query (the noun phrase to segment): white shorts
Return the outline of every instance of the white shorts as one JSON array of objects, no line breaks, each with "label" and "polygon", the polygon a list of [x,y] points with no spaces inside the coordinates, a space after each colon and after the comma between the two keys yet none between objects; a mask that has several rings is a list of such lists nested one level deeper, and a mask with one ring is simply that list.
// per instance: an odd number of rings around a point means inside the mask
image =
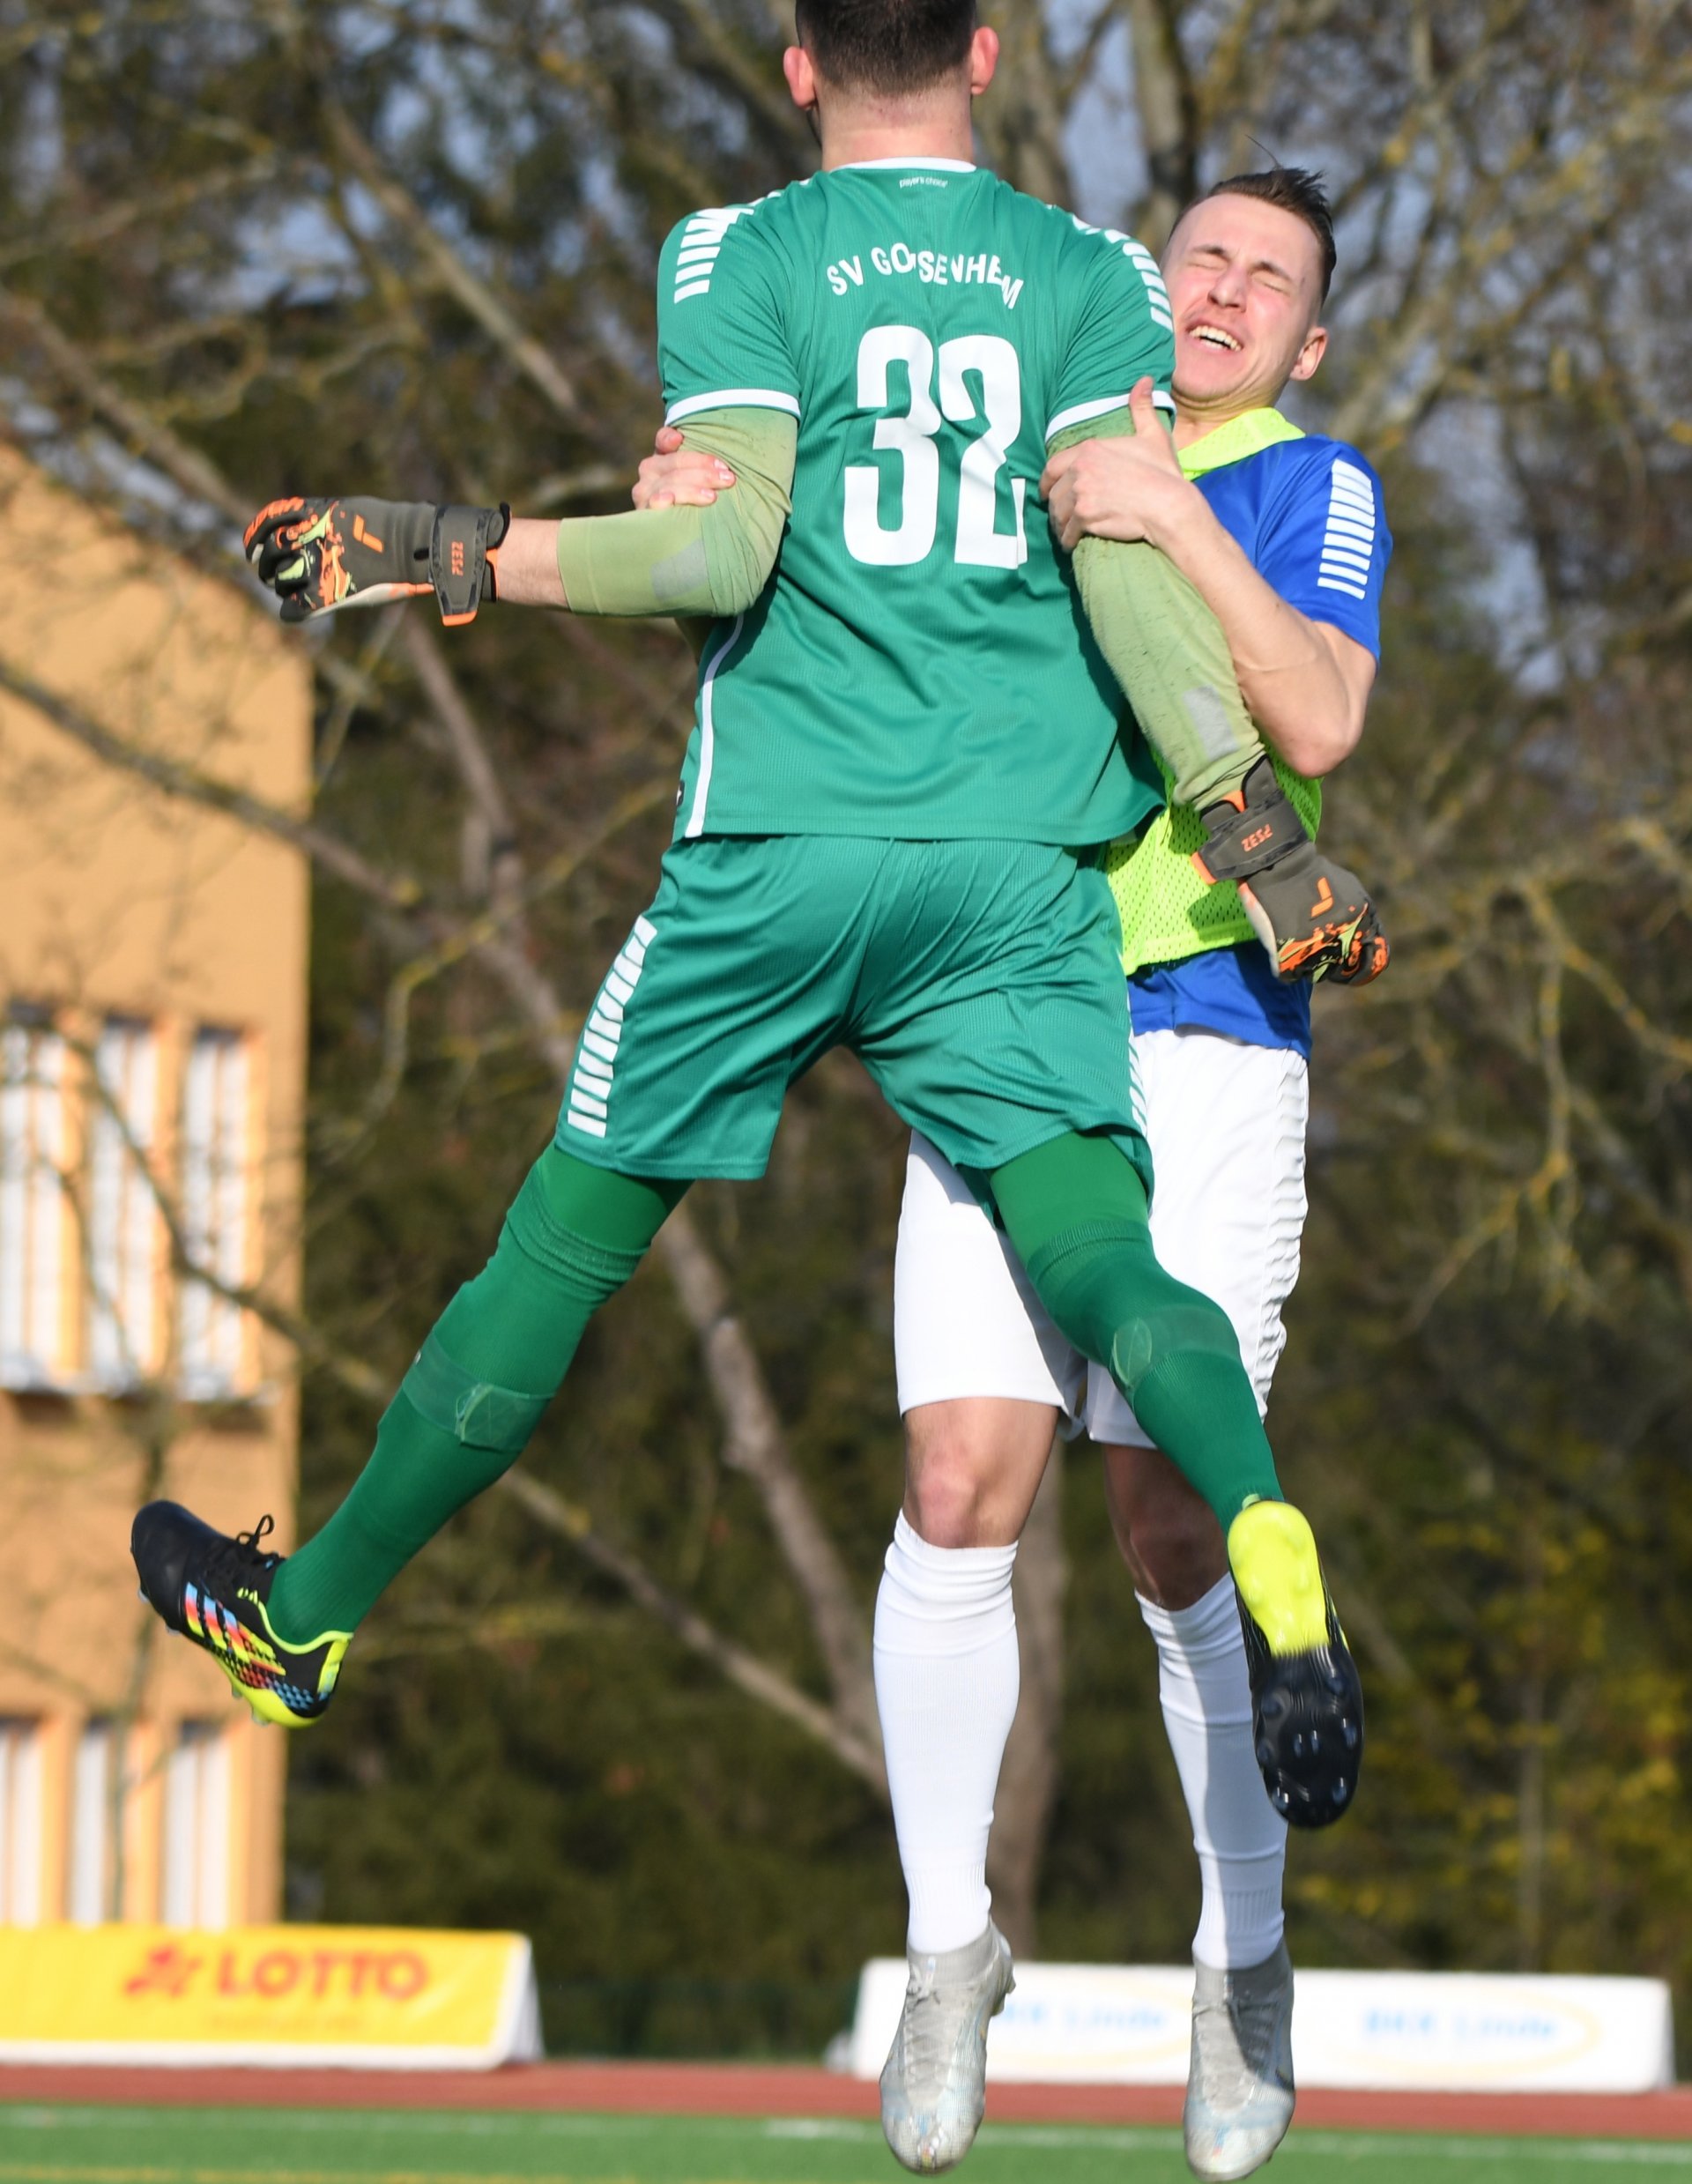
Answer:
[{"label": "white shorts", "polygon": [[[1308,1072],[1304,1058],[1291,1051],[1253,1046],[1207,1030],[1154,1030],[1133,1039],[1134,1072],[1156,1177],[1150,1230],[1162,1267],[1222,1306],[1234,1325],[1261,1412],[1286,1339],[1281,1313],[1297,1278],[1303,1219]],[[1099,1444],[1153,1446],[1107,1372],[1083,1358],[1052,1326],[1016,1257],[952,1166],[923,1136],[912,1136],[895,1260],[894,1337],[900,1409],[955,1398],[991,1395],[1054,1405]]]}]

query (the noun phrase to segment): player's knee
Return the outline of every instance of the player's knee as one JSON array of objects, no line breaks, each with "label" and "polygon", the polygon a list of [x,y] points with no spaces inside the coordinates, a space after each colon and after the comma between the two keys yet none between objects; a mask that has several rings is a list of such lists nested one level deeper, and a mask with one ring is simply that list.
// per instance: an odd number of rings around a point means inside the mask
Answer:
[{"label": "player's knee", "polygon": [[568,1158],[550,1147],[530,1171],[509,1209],[500,1249],[516,1248],[544,1277],[596,1309],[631,1278],[643,1252],[620,1249],[595,1241],[569,1224],[568,1216],[576,1210],[567,1188],[570,1169]]},{"label": "player's knee", "polygon": [[[905,1506],[907,1519],[926,1544],[946,1549],[977,1545],[983,1505],[987,1498],[991,1452],[981,1448],[968,1430],[950,1422],[927,1437],[919,1458],[914,1442],[907,1468]],[[948,1405],[925,1408],[950,1410]]]},{"label": "player's knee", "polygon": [[1198,1601],[1227,1572],[1226,1549],[1221,1527],[1209,1506],[1169,1461],[1154,1452],[1143,1452],[1148,1460],[1137,1467],[1131,1488],[1119,1500],[1117,1527],[1128,1564],[1148,1597],[1176,1611]]},{"label": "player's knee", "polygon": [[1109,1353],[1103,1361],[1132,1403],[1138,1387],[1151,1375],[1182,1357],[1218,1357],[1241,1363],[1237,1337],[1227,1313],[1202,1294],[1169,1281],[1169,1292],[1141,1311],[1125,1317],[1112,1331]]},{"label": "player's knee", "polygon": [[906,1519],[926,1544],[946,1549],[1006,1543],[1019,1532],[1024,1475],[1030,1468],[1036,1443],[1040,1462],[1050,1446],[1051,1423],[1039,1406],[983,1400],[934,1403],[917,1407],[907,1414]]},{"label": "player's knee", "polygon": [[1028,1274],[1057,1326],[1084,1355],[1103,1364],[1131,1402],[1140,1382],[1177,1356],[1197,1355],[1239,1358],[1237,1340],[1226,1313],[1209,1298],[1169,1275],[1155,1259],[1147,1224],[1117,1218],[1089,1222],[1053,1238],[1026,1261]]}]

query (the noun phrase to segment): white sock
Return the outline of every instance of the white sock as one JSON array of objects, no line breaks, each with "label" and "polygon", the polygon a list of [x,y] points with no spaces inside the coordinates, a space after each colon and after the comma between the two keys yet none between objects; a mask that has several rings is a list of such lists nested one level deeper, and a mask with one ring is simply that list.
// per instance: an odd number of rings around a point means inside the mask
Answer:
[{"label": "white sock", "polygon": [[936,1954],[964,1947],[983,1934],[991,1913],[984,1864],[999,1768],[1019,1698],[1020,1667],[1011,1585],[1016,1547],[946,1549],[926,1544],[900,1514],[879,1589],[874,1625],[874,1674],[897,1840],[909,1899],[909,1947],[914,1954]]},{"label": "white sock", "polygon": [[1248,1668],[1233,1582],[1226,1577],[1198,1602],[1184,1610],[1168,1610],[1139,1597],[1140,1612],[1158,1646],[1161,1708],[1192,1824],[1203,1886],[1201,1914],[1192,1949],[1197,1960],[1213,1970],[1241,1970],[1261,1963],[1277,1949],[1283,1934],[1282,1886],[1288,1828],[1271,1806],[1254,1757]]}]

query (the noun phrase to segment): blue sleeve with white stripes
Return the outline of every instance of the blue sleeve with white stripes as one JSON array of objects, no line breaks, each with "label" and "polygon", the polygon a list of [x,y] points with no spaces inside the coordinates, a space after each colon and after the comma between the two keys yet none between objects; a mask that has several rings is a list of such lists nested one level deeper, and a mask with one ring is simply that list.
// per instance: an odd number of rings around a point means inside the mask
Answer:
[{"label": "blue sleeve with white stripes", "polygon": [[1332,625],[1380,657],[1379,601],[1392,542],[1385,520],[1379,479],[1366,460],[1346,443],[1314,437],[1296,443],[1296,460],[1287,464],[1280,490],[1265,509],[1253,557],[1259,573],[1280,595],[1310,619]]}]

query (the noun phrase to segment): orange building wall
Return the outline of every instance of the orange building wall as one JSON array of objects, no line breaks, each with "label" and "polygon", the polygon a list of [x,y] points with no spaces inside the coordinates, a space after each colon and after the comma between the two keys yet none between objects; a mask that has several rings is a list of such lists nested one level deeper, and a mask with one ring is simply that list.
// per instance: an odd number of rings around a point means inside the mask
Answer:
[{"label": "orange building wall", "polygon": [[[67,1371],[53,1393],[0,1392],[0,1714],[41,1724],[44,1915],[63,1915],[75,1753],[85,1722],[113,1718],[126,1735],[129,1787],[122,1796],[121,1916],[156,1916],[164,1819],[163,1761],[185,1720],[227,1724],[229,1914],[235,1922],[279,1914],[285,1732],[255,1727],[210,1661],[166,1636],[137,1599],[126,1537],[139,1501],[162,1490],[231,1532],[273,1513],[283,1548],[291,1536],[298,1401],[291,1348],[246,1314],[242,1400],[211,1406],[180,1400],[171,1348],[179,1290],[162,1219],[155,1235],[158,1355],[137,1391],[117,1397],[90,1385],[81,1231],[73,1211],[63,1222]],[[99,758],[33,707],[0,687],[0,1016],[19,1003],[47,1010],[71,1045],[65,1168],[76,1183],[90,1109],[87,1052],[109,1014],[144,1020],[158,1039],[158,1122],[151,1163],[167,1198],[174,1187],[182,1075],[196,1027],[238,1030],[249,1056],[247,1281],[285,1309],[298,1300],[308,878],[299,852]],[[310,797],[311,699],[307,658],[239,589],[146,546],[0,445],[0,665],[43,687],[136,751],[179,764],[298,815]]]}]

